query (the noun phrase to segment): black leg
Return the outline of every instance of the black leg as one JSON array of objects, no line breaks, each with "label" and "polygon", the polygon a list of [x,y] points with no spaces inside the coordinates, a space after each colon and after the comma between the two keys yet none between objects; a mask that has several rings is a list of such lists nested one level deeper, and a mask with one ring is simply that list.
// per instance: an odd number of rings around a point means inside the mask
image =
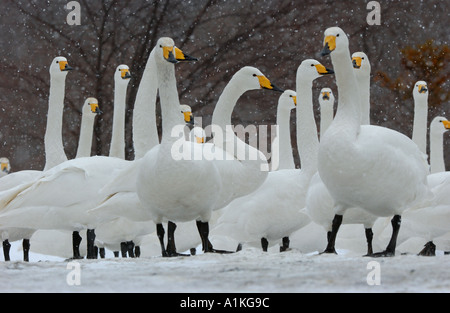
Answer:
[{"label": "black leg", "polygon": [[103,259],[105,258],[105,248],[100,248],[99,250],[100,258]]},{"label": "black leg", "polygon": [[242,243],[239,243],[236,249],[236,253],[237,252],[241,251],[243,246]]},{"label": "black leg", "polygon": [[135,256],[136,258],[140,258],[141,254],[140,246],[135,246]]},{"label": "black leg", "polygon": [[391,257],[395,256],[395,251],[398,234],[400,229],[401,221],[401,217],[400,215],[396,215],[392,218],[391,222],[393,230],[391,238],[389,243],[385,251],[377,253],[375,253],[370,256],[374,257]]},{"label": "black leg", "polygon": [[95,249],[94,245],[95,241],[95,230],[91,229],[88,229],[87,232],[87,259],[95,259]]},{"label": "black leg", "polygon": [[323,253],[332,253],[336,254],[335,245],[337,234],[343,219],[343,215],[340,215],[336,214],[333,220],[332,225],[332,231],[327,234],[328,240],[328,242],[327,247]]},{"label": "black leg", "polygon": [[73,253],[73,259],[80,259],[82,258],[79,249],[82,238],[77,231],[74,231],[72,234]]},{"label": "black leg", "polygon": [[190,254],[193,256],[196,255],[196,248],[191,248],[190,250]]},{"label": "black leg", "polygon": [[126,242],[127,246],[128,254],[130,258],[135,258],[134,251],[134,249],[135,245],[133,241],[130,241]]},{"label": "black leg", "polygon": [[268,250],[268,244],[269,244],[267,239],[263,237],[262,239],[261,237],[261,242],[262,250],[265,252],[269,251]]},{"label": "black leg", "polygon": [[290,242],[290,241],[289,237],[284,237],[282,240],[282,246],[280,246],[280,252],[284,252],[289,250]]},{"label": "black leg", "polygon": [[119,251],[113,251],[114,257],[117,258],[119,257]]},{"label": "black leg", "polygon": [[436,245],[431,241],[427,243],[426,242],[425,246],[418,255],[423,256],[436,256],[435,252],[436,250]]},{"label": "black leg", "polygon": [[25,262],[29,262],[29,256],[30,244],[30,240],[28,239],[23,239],[22,245],[23,249],[23,254],[24,260]]},{"label": "black leg", "polygon": [[373,233],[372,228],[368,228],[364,230],[366,231],[365,232],[367,243],[367,255],[369,256],[373,254],[373,249],[372,245],[373,237]]},{"label": "black leg", "polygon": [[183,256],[191,256],[187,254],[181,254],[176,251],[175,238],[175,231],[177,227],[177,225],[173,222],[169,221],[168,224],[168,240],[167,249],[168,256],[172,257]]},{"label": "black leg", "polygon": [[5,261],[10,261],[10,251],[11,245],[8,240],[4,240],[3,243],[3,247],[4,257]]},{"label": "black leg", "polygon": [[95,246],[94,244],[94,258],[97,259],[98,259],[98,256],[99,250],[98,246]]},{"label": "black leg", "polygon": [[164,240],[165,232],[164,228],[162,224],[157,224],[157,235],[160,242],[160,243],[162,254],[163,257],[167,257],[169,256],[167,252],[164,244]]},{"label": "black leg", "polygon": [[223,254],[230,253],[235,253],[230,251],[220,250],[214,249],[212,244],[209,240],[209,224],[210,223],[206,222],[197,221],[196,223],[202,242],[202,248],[204,252],[209,253],[219,253]]},{"label": "black leg", "polygon": [[127,247],[127,243],[125,242],[121,242],[121,254],[122,258],[127,258],[127,254],[128,250]]}]

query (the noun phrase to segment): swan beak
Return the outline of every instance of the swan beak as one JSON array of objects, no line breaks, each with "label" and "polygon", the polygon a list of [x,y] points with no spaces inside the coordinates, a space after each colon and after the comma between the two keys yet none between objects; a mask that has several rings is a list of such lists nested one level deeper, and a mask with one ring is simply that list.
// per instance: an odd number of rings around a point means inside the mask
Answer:
[{"label": "swan beak", "polygon": [[204,144],[205,142],[205,138],[201,137],[197,137],[196,135],[195,139],[196,137],[196,142],[199,144]]},{"label": "swan beak", "polygon": [[187,111],[188,112],[183,112],[184,116],[184,119],[186,123],[193,123],[193,114],[191,112]]},{"label": "swan beak", "polygon": [[333,36],[329,35],[331,36],[326,36],[324,42],[324,47],[321,53],[322,57],[323,56],[329,55],[332,51],[334,51],[336,47],[336,36]]},{"label": "swan beak", "polygon": [[257,76],[259,80],[260,85],[262,89],[267,89],[276,91],[280,92],[284,92],[284,90],[272,84],[269,79],[264,76]]},{"label": "swan beak", "polygon": [[198,61],[198,59],[194,57],[192,57],[188,55],[183,53],[179,48],[175,47],[175,59],[180,62],[187,62],[194,61]]},{"label": "swan beak", "polygon": [[60,70],[63,71],[68,71],[73,70],[73,68],[69,66],[67,61],[61,61],[59,62]]},{"label": "swan beak", "polygon": [[352,59],[353,66],[355,69],[359,69],[361,66],[362,62],[362,58],[360,57],[355,57],[353,58]]},{"label": "swan beak", "polygon": [[8,164],[6,163],[1,163],[1,171],[7,173],[8,173]]},{"label": "swan beak", "polygon": [[321,75],[334,74],[334,71],[330,69],[324,68],[326,67],[321,64],[316,64],[315,66],[317,70],[317,72]]},{"label": "swan beak", "polygon": [[419,85],[418,88],[418,92],[421,93],[426,93],[428,90],[426,85]]},{"label": "swan beak", "polygon": [[447,130],[450,130],[450,121],[444,121],[446,120],[442,121],[442,122],[444,126]]},{"label": "swan beak", "polygon": [[122,79],[130,79],[132,77],[129,70],[127,69],[121,69],[121,75]]},{"label": "swan beak", "polygon": [[296,107],[297,105],[297,97],[295,96],[291,97],[293,98],[294,104]]},{"label": "swan beak", "polygon": [[99,106],[99,104],[94,102],[92,103],[90,103],[92,113],[98,114],[99,115],[103,113],[100,109]]},{"label": "swan beak", "polygon": [[322,95],[322,99],[325,100],[330,100],[330,93],[328,92],[323,92]]},{"label": "swan beak", "polygon": [[173,52],[174,48],[175,47],[170,47],[166,46],[164,47],[163,48],[163,55],[166,60],[167,61],[171,63],[175,64],[179,62],[175,57]]}]

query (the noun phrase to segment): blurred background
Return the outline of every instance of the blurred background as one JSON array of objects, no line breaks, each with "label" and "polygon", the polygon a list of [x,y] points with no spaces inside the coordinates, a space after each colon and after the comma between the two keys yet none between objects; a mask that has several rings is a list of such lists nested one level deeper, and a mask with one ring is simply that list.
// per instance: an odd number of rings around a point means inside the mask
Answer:
[{"label": "blurred background", "polygon": [[[257,67],[275,84],[284,89],[295,89],[296,70],[303,59],[314,58],[331,68],[330,57],[320,57],[324,30],[331,26],[339,26],[349,34],[351,52],[364,51],[369,57],[372,68],[371,103],[371,123],[389,127],[411,137],[414,114],[412,92],[414,82],[425,79],[429,87],[429,123],[437,114],[450,118],[449,89],[450,64],[449,43],[450,1],[434,0],[381,0],[381,25],[368,25],[366,18],[370,11],[366,7],[369,1],[287,0],[132,0],[78,0],[81,7],[81,25],[68,25],[66,18],[71,11],[66,8],[68,0],[1,0],[0,6],[0,157],[9,157],[13,172],[25,169],[42,170],[45,164],[44,139],[48,107],[49,79],[48,67],[55,56],[65,56],[75,70],[67,74],[63,137],[67,157],[73,158],[76,154],[81,118],[81,107],[87,97],[97,97],[103,114],[96,121],[92,150],[92,155],[108,155],[112,125],[114,84],[113,73],[118,64],[128,64],[133,77],[128,88],[126,122],[126,159],[134,159],[131,127],[136,92],[150,52],[160,37],[169,35],[183,51],[200,59],[197,63],[181,64],[176,67],[180,102],[191,106],[195,116],[202,117],[203,127],[209,125],[216,102],[226,84],[237,70],[248,65]],[[279,94],[265,90],[247,92],[239,101],[233,113],[232,124],[251,125],[271,125],[276,123],[276,110]],[[320,113],[317,99],[321,88],[330,86],[337,96],[334,75],[315,80],[313,90],[316,118],[319,126]],[[450,170],[450,134],[444,136],[446,167]],[[297,165],[300,166],[296,147],[294,111],[292,117],[292,139]],[[158,104],[156,112],[160,131],[160,110]]]}]

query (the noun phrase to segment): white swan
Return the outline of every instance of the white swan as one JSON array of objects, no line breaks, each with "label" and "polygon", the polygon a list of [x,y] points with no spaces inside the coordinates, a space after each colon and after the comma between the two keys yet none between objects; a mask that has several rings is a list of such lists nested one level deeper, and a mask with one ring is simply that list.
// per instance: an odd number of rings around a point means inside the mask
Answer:
[{"label": "white swan", "polygon": [[[81,158],[67,161],[45,172],[43,176],[9,202],[1,215],[1,226],[25,227],[35,229],[50,229],[76,231],[88,229],[88,258],[94,257],[94,249],[93,244],[96,234],[92,231],[95,227],[95,221],[87,214],[87,210],[96,206],[100,202],[98,191],[116,173],[122,168],[128,165],[128,161],[119,158],[95,156],[96,157]],[[118,88],[126,88],[126,84],[121,84],[119,80],[129,80],[128,67],[124,64],[116,69],[115,78]],[[125,105],[119,105],[119,109],[124,109]],[[118,115],[126,112],[117,112]]]},{"label": "white swan", "polygon": [[[217,198],[217,192],[221,187],[220,177],[216,167],[212,162],[204,159],[196,161],[192,160],[175,160],[174,152],[172,146],[178,139],[171,136],[171,130],[184,124],[179,113],[179,101],[175,77],[175,68],[173,63],[177,62],[175,58],[175,46],[173,40],[169,38],[161,38],[158,42],[158,46],[155,52],[155,59],[158,75],[158,85],[161,103],[163,133],[160,145],[155,147],[145,155],[139,165],[139,174],[137,178],[137,193],[144,208],[149,210],[153,220],[157,227],[157,234],[160,241],[163,256],[172,256],[177,255],[174,238],[174,234],[176,225],[172,222],[184,222],[198,219],[207,225],[210,218],[213,205]],[[183,140],[182,148],[189,151],[199,150],[198,154],[203,155],[202,146]],[[167,250],[164,244],[164,230],[162,224],[165,220],[169,222],[168,231],[168,243]],[[206,239],[209,233],[205,232],[202,236],[202,240]]]},{"label": "white swan", "polygon": [[361,208],[376,216],[395,216],[392,220],[393,231],[391,239],[385,251],[372,255],[377,256],[395,256],[396,241],[400,227],[402,212],[415,203],[423,200],[429,193],[426,177],[429,171],[426,157],[410,139],[402,134],[387,128],[369,125],[361,125],[360,95],[354,90],[358,83],[354,74],[350,56],[348,39],[344,31],[338,27],[332,27],[325,31],[323,55],[330,55],[334,67],[339,94],[338,109],[334,120],[320,144],[318,163],[319,174],[335,202],[336,208],[326,252],[333,252],[337,233],[342,222],[343,215],[347,209],[354,207]]},{"label": "white swan", "polygon": [[[307,193],[306,204],[306,209],[309,215],[314,222],[322,226],[327,232],[329,236],[331,234],[333,217],[335,216],[334,209],[335,205],[332,197],[317,172],[313,177]],[[361,117],[361,123],[366,123],[366,126],[370,121],[370,77],[371,69],[370,62],[366,54],[362,52],[356,52],[352,55],[353,71],[357,79],[360,101],[361,111],[365,113]],[[373,253],[372,243],[373,239],[373,233],[372,229],[377,217],[363,210],[355,208],[352,208],[347,210],[342,222],[344,224],[363,224],[367,242],[367,254],[369,255]],[[321,119],[325,119],[325,127],[328,127],[332,124],[328,122],[333,119],[333,111],[328,110],[321,114]]]},{"label": "white swan", "polygon": [[[67,159],[64,150],[62,139],[62,125],[64,101],[65,89],[65,82],[68,71],[72,70],[66,58],[60,56],[53,59],[49,68],[50,78],[50,86],[48,106],[48,112],[46,128],[44,139],[45,152],[46,162],[44,170],[52,167]],[[23,170],[3,177],[0,184],[0,212],[5,204],[9,202],[12,198],[26,188],[36,180],[42,176],[43,172],[35,170]],[[0,229],[2,237],[5,260],[9,260],[10,241],[14,241],[23,239],[24,257],[24,261],[28,261],[29,246],[29,239],[35,230],[20,228],[9,228],[7,229]]]},{"label": "white swan", "polygon": [[9,174],[11,170],[10,162],[8,158],[4,157],[0,158],[0,178]]},{"label": "white swan", "polygon": [[330,126],[334,116],[334,106],[335,98],[333,93],[330,88],[322,88],[320,92],[319,98],[318,98],[320,106],[320,136],[323,136],[328,128]]},{"label": "white swan", "polygon": [[272,154],[271,159],[271,171],[289,169],[295,169],[294,156],[293,158],[291,138],[290,125],[291,110],[294,109],[297,103],[295,92],[290,90],[285,92],[280,96],[277,108],[277,119],[276,126],[278,131],[276,136],[272,142],[271,149]]},{"label": "white swan", "polygon": [[[316,163],[318,144],[316,123],[314,117],[312,99],[312,85],[314,80],[320,76],[333,73],[315,60],[304,60],[298,68],[296,81],[297,93],[288,90],[280,99],[280,103],[286,101],[298,94],[296,111],[297,121],[297,138],[301,164],[301,169],[290,169],[270,172],[267,179],[259,189],[248,195],[233,201],[225,208],[222,217],[218,220],[218,225],[223,224],[230,236],[243,243],[260,242],[263,250],[267,251],[270,242],[282,240],[281,251],[289,249],[289,236],[295,231],[305,226],[310,222],[310,218],[302,210],[305,206],[306,193],[312,176],[317,170],[317,163]],[[289,136],[290,132],[286,132],[284,136]]]}]

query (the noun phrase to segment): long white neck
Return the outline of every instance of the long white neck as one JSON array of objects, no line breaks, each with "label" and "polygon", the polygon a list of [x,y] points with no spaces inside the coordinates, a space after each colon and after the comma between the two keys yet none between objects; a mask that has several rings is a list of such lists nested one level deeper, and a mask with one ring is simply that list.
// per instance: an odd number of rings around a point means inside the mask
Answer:
[{"label": "long white neck", "polygon": [[361,115],[361,125],[370,125],[370,74],[362,72],[360,69],[354,69],[354,72],[357,79],[358,87],[360,95]]},{"label": "long white neck", "polygon": [[64,150],[62,135],[62,130],[63,114],[65,90],[65,75],[64,79],[51,77],[50,82],[49,105],[48,110],[46,131],[44,139],[45,145],[45,151],[46,161],[44,169],[45,171],[63,162],[67,161],[67,157]]},{"label": "long white neck", "polygon": [[231,125],[231,121],[232,113],[236,104],[238,100],[247,90],[239,84],[235,80],[231,79],[224,89],[218,101],[214,110],[212,120],[212,124],[218,126],[225,130],[227,125]]},{"label": "long white neck", "polygon": [[333,105],[334,105],[333,101],[321,101],[320,104],[320,134],[321,138],[322,138],[326,131],[333,121],[334,111]]},{"label": "long white neck", "polygon": [[133,141],[135,153],[135,159],[138,159],[144,156],[146,152],[150,150],[155,146],[159,144],[159,139],[156,121],[156,116],[155,111],[158,86],[158,82],[156,65],[154,57],[154,49],[150,55],[145,69],[141,79],[134,106],[133,115]]},{"label": "long white neck", "polygon": [[111,142],[109,156],[118,158],[125,159],[125,121],[126,99],[127,84],[121,84],[116,83],[114,95],[114,112]]},{"label": "long white neck", "polygon": [[299,153],[302,171],[306,171],[312,175],[317,171],[317,164],[319,144],[317,131],[317,127],[314,116],[312,98],[312,81],[297,77],[296,85],[297,91],[297,98],[298,102],[296,111],[297,127],[297,146]]},{"label": "long white neck", "polygon": [[279,166],[276,168],[272,168],[272,170],[276,169],[280,170],[285,169],[294,169],[295,165],[293,156],[291,139],[290,128],[290,117],[291,113],[290,109],[283,107],[279,105],[277,109],[277,121],[278,133],[276,139],[277,142],[273,145],[271,163]]},{"label": "long white neck", "polygon": [[92,143],[94,123],[96,114],[89,112],[87,112],[82,115],[82,118],[80,130],[80,134],[76,158],[86,157],[90,157],[91,155]]},{"label": "long white neck", "polygon": [[430,166],[431,174],[442,172],[446,172],[444,159],[443,140],[443,134],[438,132],[431,132],[430,130]]},{"label": "long white neck", "polygon": [[335,51],[331,53],[331,58],[335,74],[339,97],[338,108],[333,122],[330,127],[337,128],[344,132],[348,139],[354,140],[360,131],[361,123],[361,110],[359,88],[354,88],[357,86],[357,81],[353,71],[353,67],[349,52],[347,48],[346,50],[339,53]]},{"label": "long white neck", "polygon": [[178,139],[171,136],[173,128],[184,124],[182,114],[180,114],[180,106],[178,92],[176,84],[175,72],[175,68],[174,64],[169,63],[164,60],[157,62],[158,75],[158,85],[161,105],[162,125],[162,138],[161,143],[168,142],[172,142]]},{"label": "long white neck", "polygon": [[428,110],[428,106],[427,101],[425,97],[418,97],[414,99],[415,106],[414,107],[414,119],[412,139],[415,142],[422,152],[426,154],[427,140],[427,126]]}]

